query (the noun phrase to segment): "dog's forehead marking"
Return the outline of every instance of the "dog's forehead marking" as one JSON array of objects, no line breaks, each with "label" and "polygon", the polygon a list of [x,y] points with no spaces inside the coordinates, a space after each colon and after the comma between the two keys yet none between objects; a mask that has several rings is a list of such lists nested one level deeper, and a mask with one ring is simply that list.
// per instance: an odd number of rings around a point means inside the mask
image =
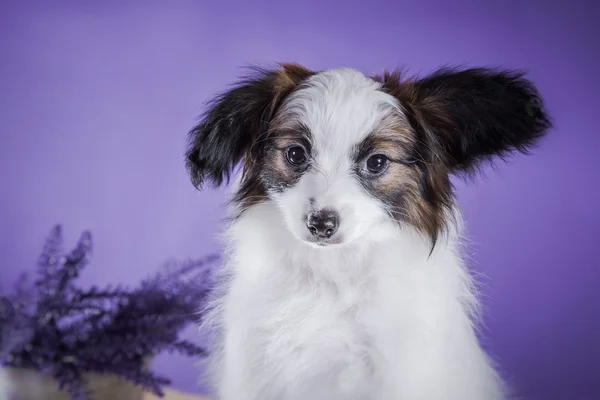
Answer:
[{"label": "dog's forehead marking", "polygon": [[351,149],[359,143],[377,127],[384,117],[394,110],[400,112],[399,104],[395,98],[380,90],[381,85],[355,69],[343,68],[329,70],[319,73],[311,77],[289,97],[282,110],[285,114],[291,115],[309,129],[316,153],[322,156],[327,155],[328,159],[336,159],[340,161],[351,153]]}]

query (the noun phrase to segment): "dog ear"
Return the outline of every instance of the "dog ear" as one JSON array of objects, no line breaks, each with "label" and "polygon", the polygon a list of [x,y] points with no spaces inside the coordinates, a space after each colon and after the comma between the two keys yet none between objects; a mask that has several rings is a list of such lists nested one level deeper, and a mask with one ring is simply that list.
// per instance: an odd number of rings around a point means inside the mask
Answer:
[{"label": "dog ear", "polygon": [[520,72],[487,68],[473,68],[460,71],[453,69],[443,68],[425,78],[404,83],[391,83],[400,78],[397,73],[386,75],[379,79],[384,85],[393,86],[392,91],[396,94],[403,106],[407,106],[413,125],[424,135],[434,157],[441,158],[450,173],[471,173],[484,162],[498,158],[502,159],[516,151],[526,153],[543,137],[552,125],[544,109],[542,100],[535,86]]},{"label": "dog ear", "polygon": [[207,110],[198,124],[190,131],[188,148],[186,154],[186,163],[192,182],[196,188],[201,188],[206,181],[210,181],[216,187],[229,182],[230,176],[236,165],[246,157],[260,150],[260,146],[254,146],[261,134],[265,133],[276,110],[286,96],[313,72],[297,64],[281,64],[279,69],[269,70],[253,68],[253,74],[242,79],[228,91],[218,96],[208,104]]}]

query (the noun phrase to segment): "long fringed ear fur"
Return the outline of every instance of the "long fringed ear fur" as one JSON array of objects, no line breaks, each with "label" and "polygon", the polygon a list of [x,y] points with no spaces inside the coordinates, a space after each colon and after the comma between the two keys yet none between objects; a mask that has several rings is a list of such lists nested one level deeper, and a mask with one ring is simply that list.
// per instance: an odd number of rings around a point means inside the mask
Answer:
[{"label": "long fringed ear fur", "polygon": [[254,74],[243,79],[228,91],[218,96],[210,102],[201,122],[190,131],[188,148],[186,152],[186,163],[193,185],[200,189],[208,180],[216,187],[229,182],[230,176],[235,166],[247,156],[250,151],[260,151],[260,146],[252,147],[260,135],[265,132],[277,108],[288,94],[304,80],[311,75],[311,71],[297,64],[281,64],[281,68],[273,70],[254,69]]},{"label": "long fringed ear fur", "polygon": [[429,159],[434,162],[442,161],[450,173],[473,173],[482,163],[498,158],[502,159],[516,151],[526,153],[544,136],[552,124],[546,112],[540,95],[532,82],[524,78],[524,74],[520,72],[487,68],[473,68],[460,71],[455,69],[443,68],[425,78],[402,83],[398,73],[386,74],[380,80],[400,101],[407,109],[415,129],[425,136],[425,141],[431,152]]}]

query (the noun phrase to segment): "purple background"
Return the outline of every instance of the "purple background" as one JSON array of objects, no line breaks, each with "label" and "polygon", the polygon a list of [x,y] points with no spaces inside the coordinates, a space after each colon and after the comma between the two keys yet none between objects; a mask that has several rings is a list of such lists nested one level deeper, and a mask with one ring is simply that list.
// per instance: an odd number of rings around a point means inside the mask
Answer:
[{"label": "purple background", "polygon": [[[226,88],[241,72],[240,65],[294,60],[316,69],[351,65],[369,74],[402,65],[414,72],[427,72],[442,64],[500,65],[527,69],[544,95],[557,127],[532,157],[519,157],[471,185],[457,184],[468,225],[475,268],[486,275],[486,342],[507,376],[526,399],[591,399],[600,397],[600,305],[598,231],[600,227],[600,178],[598,121],[600,82],[598,77],[599,7],[591,1],[413,2],[364,1],[361,5],[341,1],[263,2],[183,2],[111,1],[2,2],[0,6],[0,248],[3,258],[0,282],[5,288],[19,272],[33,266],[50,227],[62,222],[68,242],[73,244],[82,230],[91,228],[95,241],[95,259],[82,278],[85,283],[135,283],[170,257],[199,257],[216,248],[213,234],[222,215],[223,191],[198,193],[191,187],[183,165],[184,138],[208,97]],[[177,388],[193,391],[197,385],[192,361],[181,357],[160,356],[154,365],[172,377]],[[196,337],[193,328],[186,335]]]}]

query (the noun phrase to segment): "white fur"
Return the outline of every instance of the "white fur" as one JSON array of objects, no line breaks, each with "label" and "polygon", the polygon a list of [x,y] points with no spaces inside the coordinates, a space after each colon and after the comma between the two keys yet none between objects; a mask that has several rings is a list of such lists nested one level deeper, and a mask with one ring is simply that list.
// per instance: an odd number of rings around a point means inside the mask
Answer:
[{"label": "white fur", "polygon": [[[477,340],[474,327],[478,305],[472,280],[460,256],[461,217],[458,209],[448,216],[452,229],[440,238],[431,256],[431,242],[409,226],[400,227],[390,219],[384,206],[365,191],[349,170],[351,148],[368,134],[382,117],[392,110],[401,115],[401,105],[393,98],[377,90],[378,84],[353,70],[343,69],[317,74],[286,101],[283,112],[308,124],[313,138],[315,168],[307,172],[296,185],[280,194],[271,194],[272,199],[251,207],[232,222],[225,232],[227,261],[221,270],[221,282],[203,327],[213,332],[208,372],[220,400],[504,400],[503,386]],[[320,247],[305,242],[306,228],[302,222],[312,196],[320,207],[335,208],[340,214],[342,244]]]}]

